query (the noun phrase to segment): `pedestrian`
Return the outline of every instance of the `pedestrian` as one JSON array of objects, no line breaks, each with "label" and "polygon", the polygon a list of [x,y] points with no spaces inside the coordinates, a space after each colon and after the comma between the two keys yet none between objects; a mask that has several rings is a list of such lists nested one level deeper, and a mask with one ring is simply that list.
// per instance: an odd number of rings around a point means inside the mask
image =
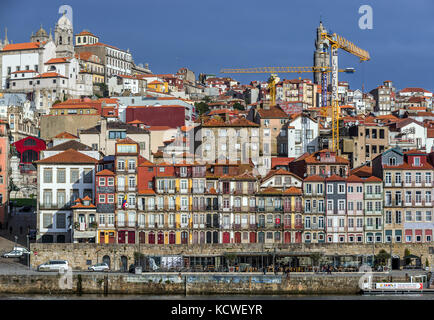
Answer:
[{"label": "pedestrian", "polygon": [[266,269],[267,268],[263,267],[263,272],[264,276],[266,273]]}]

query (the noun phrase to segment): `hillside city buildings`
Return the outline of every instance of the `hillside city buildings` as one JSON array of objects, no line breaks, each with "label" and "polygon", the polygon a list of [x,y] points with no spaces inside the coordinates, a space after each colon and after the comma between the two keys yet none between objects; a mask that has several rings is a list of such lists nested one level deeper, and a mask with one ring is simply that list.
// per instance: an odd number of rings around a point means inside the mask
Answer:
[{"label": "hillside city buildings", "polygon": [[[398,90],[389,79],[368,92],[363,89],[351,89],[347,82],[340,81],[338,91],[341,110],[339,151],[331,151],[331,109],[322,108],[321,92],[328,92],[326,106],[331,104],[328,83],[321,84],[321,74],[314,74],[312,79],[283,79],[276,85],[276,105],[270,105],[270,93],[266,81],[254,81],[245,85],[232,78],[202,73],[198,75],[186,67],[168,74],[153,74],[148,64],[134,63],[134,54],[87,30],[75,34],[72,22],[63,14],[56,23],[53,36],[42,28],[31,34],[29,42],[13,42],[6,36],[0,43],[0,227],[7,225],[12,183],[15,197],[36,198],[37,235],[35,241],[46,243],[194,244],[258,243],[271,244],[313,243],[429,243],[433,241],[434,114],[432,110],[432,92],[422,88],[409,87]],[[314,66],[329,67],[329,58],[319,40],[324,27],[319,24],[314,53]]]}]

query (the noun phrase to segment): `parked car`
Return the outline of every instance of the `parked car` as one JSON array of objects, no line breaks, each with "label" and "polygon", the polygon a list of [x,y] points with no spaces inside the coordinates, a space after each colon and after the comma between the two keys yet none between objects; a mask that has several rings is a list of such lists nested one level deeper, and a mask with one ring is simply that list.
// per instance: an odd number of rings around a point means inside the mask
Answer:
[{"label": "parked car", "polygon": [[32,253],[26,248],[22,247],[14,247],[13,251],[14,250],[19,251],[23,253],[24,254],[28,254]]},{"label": "parked car", "polygon": [[7,252],[2,255],[5,258],[18,258],[22,256],[23,254],[23,252],[19,250],[13,250],[8,252]]},{"label": "parked car", "polygon": [[68,268],[68,261],[64,260],[51,260],[47,262],[38,266],[37,270],[40,271],[62,271],[60,270],[66,271]]},{"label": "parked car", "polygon": [[109,265],[108,267],[107,263],[98,263],[89,267],[88,268],[89,271],[109,271]]}]

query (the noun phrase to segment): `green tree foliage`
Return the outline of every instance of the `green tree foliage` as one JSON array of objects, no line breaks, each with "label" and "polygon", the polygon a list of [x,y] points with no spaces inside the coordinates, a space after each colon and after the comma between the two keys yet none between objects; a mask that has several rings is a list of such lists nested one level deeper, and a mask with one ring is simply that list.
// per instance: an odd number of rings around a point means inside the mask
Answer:
[{"label": "green tree foliage", "polygon": [[242,105],[238,102],[236,102],[235,104],[234,102],[233,109],[240,110],[245,110],[244,106]]},{"label": "green tree foliage", "polygon": [[209,111],[209,106],[206,102],[200,101],[202,102],[196,102],[195,104],[195,108],[199,114],[200,115],[201,115]]},{"label": "green tree foliage", "polygon": [[375,256],[375,259],[379,265],[385,266],[387,262],[390,257],[390,254],[388,253],[383,249],[381,249],[379,253]]}]

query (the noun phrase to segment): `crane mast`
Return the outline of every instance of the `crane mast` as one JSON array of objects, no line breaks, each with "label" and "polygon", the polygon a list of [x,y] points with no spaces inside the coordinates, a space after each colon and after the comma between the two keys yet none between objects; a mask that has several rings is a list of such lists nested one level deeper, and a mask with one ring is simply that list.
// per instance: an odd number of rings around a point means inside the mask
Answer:
[{"label": "crane mast", "polygon": [[321,38],[325,45],[331,47],[331,57],[332,89],[332,137],[331,151],[338,151],[339,147],[339,125],[340,111],[338,95],[338,49],[341,49],[360,58],[360,61],[366,61],[370,60],[369,52],[358,47],[349,41],[335,33],[331,35],[325,32],[321,34]]}]

